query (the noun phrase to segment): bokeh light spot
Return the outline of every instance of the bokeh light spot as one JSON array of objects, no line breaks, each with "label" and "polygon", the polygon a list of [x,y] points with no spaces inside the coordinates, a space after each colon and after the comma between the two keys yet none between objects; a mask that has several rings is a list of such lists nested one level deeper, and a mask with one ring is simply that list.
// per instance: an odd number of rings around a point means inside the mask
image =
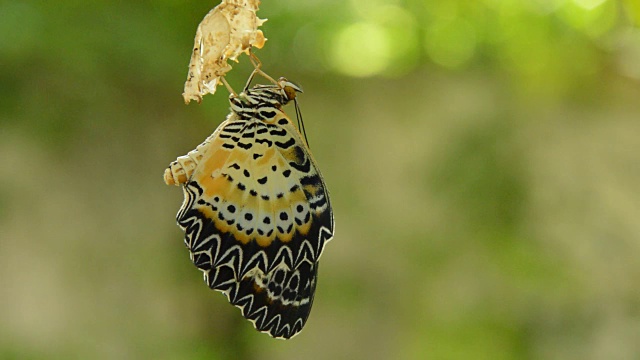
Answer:
[{"label": "bokeh light spot", "polygon": [[397,6],[389,5],[378,7],[373,17],[377,23],[382,24],[389,39],[389,52],[390,60],[384,74],[390,76],[401,76],[414,69],[418,61],[420,48],[420,41],[418,25],[415,16],[407,10]]},{"label": "bokeh light spot", "polygon": [[381,72],[386,68],[390,60],[390,40],[388,35],[384,28],[376,24],[372,23],[361,22],[349,26],[338,33],[332,45],[331,63],[339,71],[345,74],[358,77],[362,77],[371,76]]},{"label": "bokeh light spot", "polygon": [[565,5],[560,14],[566,22],[577,30],[593,38],[599,38],[611,30],[617,22],[618,14],[617,6],[612,2],[592,0],[576,0]]},{"label": "bokeh light spot", "polygon": [[573,0],[574,3],[578,6],[586,10],[592,10],[599,6],[603,4],[606,0]]},{"label": "bokeh light spot", "polygon": [[457,18],[451,19],[443,19],[435,22],[426,30],[425,39],[425,45],[427,52],[434,62],[443,66],[450,68],[457,68],[467,63],[474,55],[477,43],[477,39],[475,30],[468,22],[463,19]]}]

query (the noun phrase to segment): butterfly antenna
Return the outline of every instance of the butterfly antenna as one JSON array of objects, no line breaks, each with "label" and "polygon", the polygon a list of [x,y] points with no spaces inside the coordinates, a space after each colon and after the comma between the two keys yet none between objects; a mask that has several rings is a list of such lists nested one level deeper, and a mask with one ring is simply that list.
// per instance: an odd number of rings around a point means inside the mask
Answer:
[{"label": "butterfly antenna", "polygon": [[301,129],[303,135],[308,148],[310,149],[310,147],[307,136],[306,130],[304,126],[304,123],[299,105],[297,99],[298,98],[294,98],[294,103],[298,125],[298,128]]}]

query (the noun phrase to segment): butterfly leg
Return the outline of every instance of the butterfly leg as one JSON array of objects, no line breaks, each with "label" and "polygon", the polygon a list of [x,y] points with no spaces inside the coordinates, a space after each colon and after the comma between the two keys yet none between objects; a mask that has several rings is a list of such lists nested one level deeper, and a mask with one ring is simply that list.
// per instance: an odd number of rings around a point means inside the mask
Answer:
[{"label": "butterfly leg", "polygon": [[220,79],[223,83],[227,89],[233,96],[233,97],[237,97],[238,96],[237,94],[229,84],[226,80],[224,76],[221,76]]},{"label": "butterfly leg", "polygon": [[261,70],[262,64],[262,63],[256,55],[251,51],[250,52],[250,58],[251,62],[254,67],[254,69],[249,78],[245,86],[244,91],[245,91],[249,88],[252,81],[255,75],[258,74],[262,76],[266,79],[275,84],[278,85],[278,82],[276,81],[270,76],[263,71]]}]

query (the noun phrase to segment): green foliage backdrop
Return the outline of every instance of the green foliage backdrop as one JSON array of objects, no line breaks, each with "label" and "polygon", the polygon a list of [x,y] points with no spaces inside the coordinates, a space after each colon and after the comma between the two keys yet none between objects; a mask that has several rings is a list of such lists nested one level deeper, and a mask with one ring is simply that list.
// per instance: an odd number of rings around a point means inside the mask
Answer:
[{"label": "green foliage backdrop", "polygon": [[[268,73],[297,81],[305,90],[300,99],[312,149],[326,179],[335,209],[337,230],[323,257],[315,305],[306,329],[292,341],[276,341],[256,332],[220,294],[209,291],[190,262],[174,217],[183,198],[180,190],[163,185],[162,172],[170,161],[192,149],[213,131],[229,110],[224,88],[200,105],[184,106],[181,94],[197,23],[215,3],[207,1],[30,1],[0,2],[0,347],[0,358],[22,359],[636,359],[640,354],[640,51],[640,6],[633,0],[321,1],[265,0],[258,15],[270,20],[262,27],[269,41],[258,53]],[[245,56],[227,79],[240,89],[251,69]]]}]

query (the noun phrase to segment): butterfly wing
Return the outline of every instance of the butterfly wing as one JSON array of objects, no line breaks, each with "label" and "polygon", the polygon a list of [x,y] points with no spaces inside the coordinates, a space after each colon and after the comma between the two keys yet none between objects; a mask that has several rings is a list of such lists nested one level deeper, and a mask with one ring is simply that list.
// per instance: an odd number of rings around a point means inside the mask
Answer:
[{"label": "butterfly wing", "polygon": [[213,289],[224,293],[232,304],[240,308],[244,317],[250,320],[257,329],[278,338],[289,338],[297,334],[305,324],[311,308],[317,280],[318,261],[326,244],[333,236],[334,220],[327,190],[322,177],[308,149],[294,125],[282,111],[275,109],[276,115],[267,119],[242,119],[232,116],[220,126],[212,136],[199,147],[199,157],[193,172],[183,187],[185,200],[177,216],[178,223],[185,231],[185,241],[195,265],[204,272],[205,281]]}]

